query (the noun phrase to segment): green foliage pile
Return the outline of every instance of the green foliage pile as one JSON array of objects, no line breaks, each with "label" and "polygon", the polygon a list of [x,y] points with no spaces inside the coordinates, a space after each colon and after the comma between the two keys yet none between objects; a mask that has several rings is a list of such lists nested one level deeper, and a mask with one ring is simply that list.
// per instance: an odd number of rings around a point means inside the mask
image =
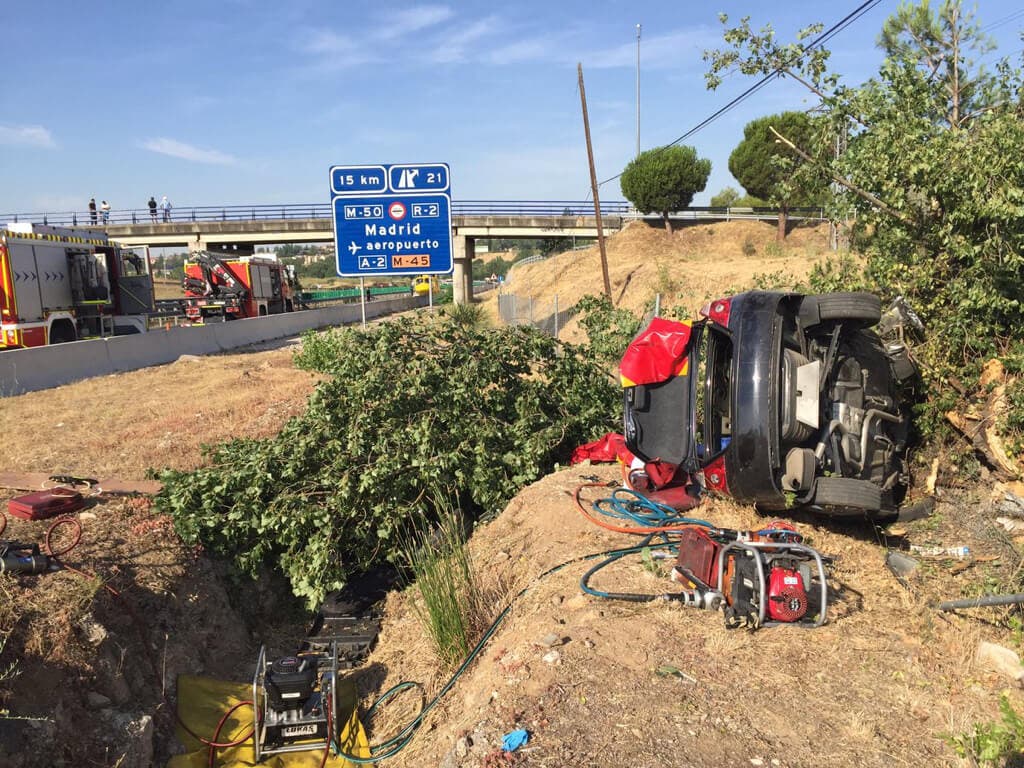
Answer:
[{"label": "green foliage pile", "polygon": [[695,148],[688,146],[666,146],[643,152],[626,166],[621,176],[620,184],[623,195],[642,213],[660,213],[671,232],[669,213],[684,209],[690,205],[696,192],[704,191],[711,169],[711,160],[698,158]]},{"label": "green foliage pile", "polygon": [[315,606],[328,591],[342,587],[348,577],[384,560],[399,561],[401,537],[413,520],[434,518],[439,504],[448,503],[473,516],[496,515],[519,490],[568,458],[573,448],[616,427],[619,395],[604,371],[577,349],[521,325],[492,331],[472,323],[428,318],[387,322],[370,329],[346,328],[323,334],[308,333],[295,363],[301,368],[329,375],[311,395],[306,413],[290,420],[273,440],[237,439],[209,450],[209,466],[193,472],[162,472],[163,489],[155,500],[159,508],[172,514],[180,536],[231,558],[242,571],[254,574],[262,562],[273,562],[288,576],[294,592]]},{"label": "green foliage pile", "polygon": [[597,363],[604,366],[613,375],[617,375],[618,365],[629,343],[643,327],[643,320],[628,310],[613,307],[611,300],[602,294],[599,296],[587,295],[581,298],[573,310],[580,315],[580,323],[586,332],[589,340],[588,350],[591,358]]}]

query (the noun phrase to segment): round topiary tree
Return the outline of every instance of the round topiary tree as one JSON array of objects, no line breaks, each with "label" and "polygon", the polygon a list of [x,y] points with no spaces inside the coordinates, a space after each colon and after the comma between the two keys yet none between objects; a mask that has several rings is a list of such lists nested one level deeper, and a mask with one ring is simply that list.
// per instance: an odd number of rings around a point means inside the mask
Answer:
[{"label": "round topiary tree", "polygon": [[816,135],[811,118],[802,112],[791,111],[756,119],[744,127],[744,138],[731,154],[728,163],[730,171],[748,193],[779,207],[777,242],[782,242],[786,234],[789,209],[793,206],[819,203],[828,190],[828,182],[818,170],[803,161],[778,140],[771,130],[773,128],[800,147],[814,148]]},{"label": "round topiary tree", "polygon": [[668,231],[672,232],[670,213],[688,207],[692,201],[694,194],[704,190],[711,170],[711,160],[698,158],[695,148],[688,146],[666,146],[643,152],[627,165],[621,176],[621,189],[624,196],[642,213],[660,213]]}]

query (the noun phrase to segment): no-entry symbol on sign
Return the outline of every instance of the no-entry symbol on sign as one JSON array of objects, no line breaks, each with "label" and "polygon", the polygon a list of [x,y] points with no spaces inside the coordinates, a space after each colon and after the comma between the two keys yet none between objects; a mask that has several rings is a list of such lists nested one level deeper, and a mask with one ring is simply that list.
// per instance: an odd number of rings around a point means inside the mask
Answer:
[{"label": "no-entry symbol on sign", "polygon": [[399,201],[394,201],[389,205],[388,212],[390,217],[395,220],[402,220],[406,215],[407,211],[405,205]]}]

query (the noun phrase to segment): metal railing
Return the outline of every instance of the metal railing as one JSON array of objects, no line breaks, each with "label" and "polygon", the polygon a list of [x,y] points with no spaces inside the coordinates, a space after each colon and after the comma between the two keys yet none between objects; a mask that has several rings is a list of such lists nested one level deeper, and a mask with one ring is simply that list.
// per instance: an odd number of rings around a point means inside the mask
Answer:
[{"label": "metal railing", "polygon": [[[333,219],[333,204],[328,203],[226,205],[222,206],[189,206],[175,207],[166,213],[158,208],[154,213],[148,208],[111,210],[107,212],[89,210],[0,214],[0,224],[11,222],[27,222],[60,226],[102,227],[109,225],[150,225],[197,222],[313,219]],[[489,201],[470,200],[452,202],[452,216],[594,216],[593,204],[585,201]],[[626,201],[610,201],[601,205],[602,216],[620,216],[629,214],[632,209]]]},{"label": "metal railing", "polygon": [[[166,213],[159,209],[154,213],[149,208],[112,210],[108,212],[70,211],[0,214],[0,226],[10,222],[24,222],[62,226],[97,227],[128,225],[155,225],[200,222],[330,219],[334,216],[332,203],[307,203],[303,204],[264,204],[212,206],[186,206],[173,208]],[[452,202],[452,216],[493,216],[594,217],[593,203],[586,201],[500,201],[469,200]],[[695,219],[730,219],[734,218],[775,219],[779,212],[776,208],[691,207],[671,214],[670,218],[678,220]],[[602,217],[612,216],[657,219],[661,216],[639,214],[627,201],[606,201],[601,204]],[[826,219],[823,208],[789,208],[790,219]]]}]

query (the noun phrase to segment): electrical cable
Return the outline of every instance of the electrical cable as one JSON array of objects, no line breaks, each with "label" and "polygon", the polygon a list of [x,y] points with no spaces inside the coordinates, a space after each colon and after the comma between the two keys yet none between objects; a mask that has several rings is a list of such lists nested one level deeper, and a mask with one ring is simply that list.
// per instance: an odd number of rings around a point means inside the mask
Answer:
[{"label": "electrical cable", "polygon": [[[783,73],[784,67],[780,66],[706,118],[689,130],[668,144],[662,146],[655,151],[662,151],[668,147],[673,146],[687,139],[729,111],[769,82]],[[804,54],[789,64],[798,62],[807,53],[822,45],[862,16],[879,4],[882,0],[867,0],[804,47]],[[599,187],[622,176],[621,172],[600,182]]]},{"label": "electrical cable", "polygon": [[1019,10],[980,28],[980,31],[985,33],[1002,26],[1024,16],[1024,10]]}]

